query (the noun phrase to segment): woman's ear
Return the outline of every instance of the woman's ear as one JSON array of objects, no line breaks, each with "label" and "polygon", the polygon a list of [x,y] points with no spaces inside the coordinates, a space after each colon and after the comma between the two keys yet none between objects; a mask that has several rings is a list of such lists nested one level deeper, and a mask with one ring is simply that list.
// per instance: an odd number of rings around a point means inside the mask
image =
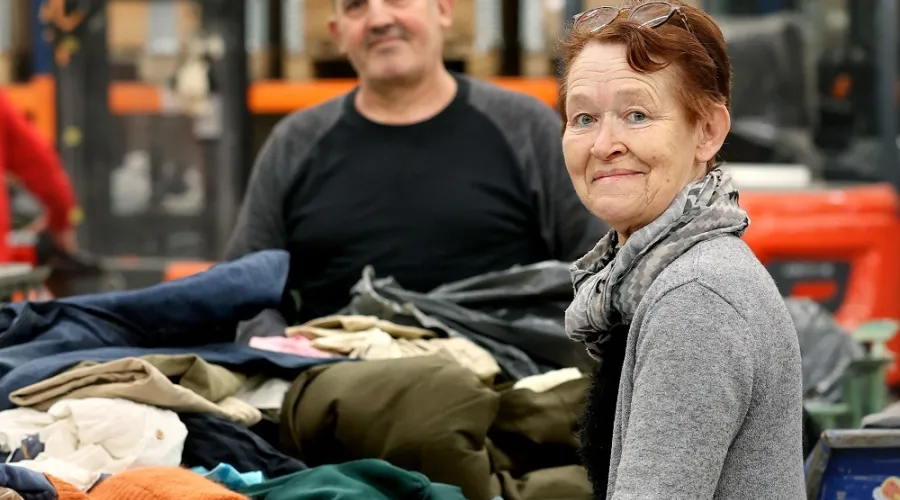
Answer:
[{"label": "woman's ear", "polygon": [[695,157],[696,162],[704,164],[714,158],[721,148],[725,140],[730,129],[731,122],[730,115],[726,106],[718,103],[698,124],[698,132],[700,136]]}]

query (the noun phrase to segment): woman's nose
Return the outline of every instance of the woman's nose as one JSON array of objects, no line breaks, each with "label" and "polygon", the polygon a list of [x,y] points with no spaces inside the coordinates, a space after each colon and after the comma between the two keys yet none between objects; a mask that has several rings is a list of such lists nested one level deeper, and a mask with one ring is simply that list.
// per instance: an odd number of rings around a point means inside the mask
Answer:
[{"label": "woman's nose", "polygon": [[591,154],[602,161],[608,161],[613,160],[624,155],[627,151],[623,143],[617,138],[612,126],[608,125],[604,125],[599,128],[598,134],[591,148]]}]

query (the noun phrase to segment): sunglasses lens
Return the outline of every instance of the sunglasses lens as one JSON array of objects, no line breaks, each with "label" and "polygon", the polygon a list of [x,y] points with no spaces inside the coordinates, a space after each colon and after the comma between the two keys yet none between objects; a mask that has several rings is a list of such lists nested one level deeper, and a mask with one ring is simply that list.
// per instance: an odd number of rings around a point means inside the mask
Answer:
[{"label": "sunglasses lens", "polygon": [[633,9],[629,18],[643,26],[652,27],[657,27],[666,22],[674,11],[674,7],[666,3],[660,2],[654,2],[641,5]]},{"label": "sunglasses lens", "polygon": [[615,19],[619,13],[619,9],[612,7],[599,7],[586,12],[577,18],[575,22],[575,27],[581,29],[592,31],[599,29],[607,25]]}]

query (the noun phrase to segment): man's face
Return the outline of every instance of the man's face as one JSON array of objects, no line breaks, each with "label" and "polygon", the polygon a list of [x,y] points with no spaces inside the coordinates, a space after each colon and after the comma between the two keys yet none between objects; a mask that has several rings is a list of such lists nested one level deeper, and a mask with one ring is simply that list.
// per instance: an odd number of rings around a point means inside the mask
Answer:
[{"label": "man's face", "polygon": [[336,7],[335,19],[330,23],[330,30],[340,49],[348,58],[361,78],[385,82],[410,80],[415,78],[433,64],[440,64],[442,59],[443,30],[451,26],[453,0],[334,0]]}]

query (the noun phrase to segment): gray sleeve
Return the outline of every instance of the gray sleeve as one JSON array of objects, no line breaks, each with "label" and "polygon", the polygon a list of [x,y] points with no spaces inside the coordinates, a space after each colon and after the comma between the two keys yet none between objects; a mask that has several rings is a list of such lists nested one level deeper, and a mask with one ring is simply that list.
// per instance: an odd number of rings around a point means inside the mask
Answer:
[{"label": "gray sleeve", "polygon": [[608,226],[588,211],[577,196],[567,170],[563,155],[561,135],[562,123],[558,113],[546,106],[535,115],[531,140],[533,144],[534,161],[543,184],[543,197],[540,201],[540,222],[543,236],[550,246],[554,258],[564,261],[573,261],[583,256],[592,249],[608,230]]},{"label": "gray sleeve", "polygon": [[537,208],[541,235],[548,247],[553,258],[563,261],[574,261],[590,251],[608,230],[608,226],[591,214],[578,198],[568,174],[563,156],[561,135],[562,123],[557,111],[531,97],[497,88],[485,82],[472,81],[472,105],[497,126],[515,153],[534,196],[534,202]]},{"label": "gray sleeve", "polygon": [[[288,171],[287,139],[278,128],[267,139],[256,160],[236,224],[225,252],[225,260],[233,260],[254,252],[269,249],[286,249],[287,238],[283,214],[283,204],[287,185],[285,178]],[[284,316],[278,309],[264,310],[253,319],[239,324],[236,333],[236,341],[240,344],[247,344],[251,337],[280,335],[288,325]]]},{"label": "gray sleeve", "polygon": [[287,237],[284,222],[283,206],[286,190],[290,163],[288,151],[289,145],[281,130],[276,129],[267,139],[255,162],[234,230],[225,251],[225,260],[233,260],[254,252],[269,249],[286,249]]},{"label": "gray sleeve", "polygon": [[[288,237],[285,221],[285,201],[291,186],[300,174],[319,141],[333,126],[340,114],[342,99],[339,98],[305,111],[293,114],[280,122],[269,136],[256,160],[236,224],[225,252],[225,260],[232,260],[254,252],[269,249],[287,249]],[[245,343],[253,336],[281,335],[288,323],[278,310],[266,310],[252,320],[240,324],[237,333],[238,343]],[[292,258],[291,267],[297,265]]]},{"label": "gray sleeve", "polygon": [[340,117],[343,101],[343,96],[309,109],[295,113],[280,121],[266,141],[255,162],[237,221],[225,252],[225,260],[232,260],[253,252],[269,249],[286,249],[288,239],[284,209],[287,194],[314,152],[319,142],[332,128]]},{"label": "gray sleeve", "polygon": [[652,307],[641,325],[637,345],[628,425],[620,431],[625,435],[612,500],[637,500],[664,498],[713,499],[726,455],[750,405],[754,383],[755,350],[747,323],[729,303],[701,284],[690,282],[664,294]]}]

